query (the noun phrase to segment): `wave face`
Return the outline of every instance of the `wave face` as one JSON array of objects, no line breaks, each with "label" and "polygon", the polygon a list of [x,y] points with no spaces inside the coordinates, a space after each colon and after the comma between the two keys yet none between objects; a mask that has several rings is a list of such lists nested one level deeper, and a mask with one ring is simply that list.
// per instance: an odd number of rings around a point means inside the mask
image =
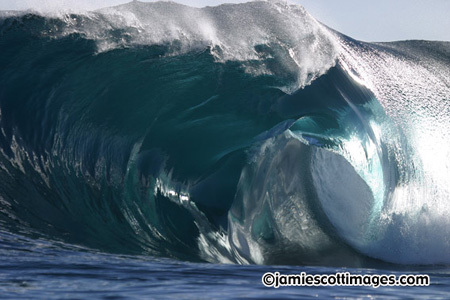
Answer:
[{"label": "wave face", "polygon": [[356,41],[322,26],[300,6],[274,2],[255,2],[198,9],[168,2],[134,3],[82,14],[45,15],[34,13],[2,13],[0,19],[0,224],[10,232],[82,245],[110,252],[144,254],[214,262],[276,264],[357,265],[379,261],[408,264],[450,264],[450,187],[450,145],[446,142],[450,136],[450,43],[417,41],[372,44]]}]

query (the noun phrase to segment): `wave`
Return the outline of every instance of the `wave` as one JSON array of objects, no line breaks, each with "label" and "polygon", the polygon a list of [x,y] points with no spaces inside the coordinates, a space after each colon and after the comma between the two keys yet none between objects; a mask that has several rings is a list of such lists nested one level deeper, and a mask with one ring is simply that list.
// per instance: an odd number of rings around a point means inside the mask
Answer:
[{"label": "wave", "polygon": [[133,3],[88,13],[47,15],[29,12],[2,13],[0,17],[0,199],[0,224],[10,232],[62,241],[112,252],[145,254],[215,262],[273,264],[357,265],[384,262],[411,264],[450,264],[448,189],[450,147],[444,142],[449,134],[449,43],[420,41],[370,44],[357,41],[318,24],[301,6],[275,2],[254,2],[197,9],[169,2]]}]

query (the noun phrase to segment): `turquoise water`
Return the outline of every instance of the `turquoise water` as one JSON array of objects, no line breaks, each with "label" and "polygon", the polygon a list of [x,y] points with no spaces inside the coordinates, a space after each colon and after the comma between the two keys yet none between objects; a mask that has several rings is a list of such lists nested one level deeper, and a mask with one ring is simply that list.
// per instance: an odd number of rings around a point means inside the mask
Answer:
[{"label": "turquoise water", "polygon": [[[318,23],[300,6],[274,2],[255,2],[198,9],[171,3],[133,3],[94,12],[73,14],[20,12],[0,12],[0,206],[1,296],[7,298],[174,298],[300,298],[304,297],[353,298],[446,298],[450,257],[449,154],[450,121],[449,42],[412,41],[374,44],[357,41]],[[261,275],[275,271],[288,274],[296,273],[327,274],[347,271],[358,274],[430,274],[430,287],[294,287],[274,289],[262,286]]]}]

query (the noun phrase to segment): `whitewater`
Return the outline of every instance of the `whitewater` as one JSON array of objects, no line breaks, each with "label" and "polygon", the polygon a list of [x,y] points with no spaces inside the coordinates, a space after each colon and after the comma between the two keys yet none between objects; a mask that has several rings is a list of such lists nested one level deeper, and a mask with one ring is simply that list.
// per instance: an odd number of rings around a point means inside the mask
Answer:
[{"label": "whitewater", "polygon": [[[171,2],[135,2],[88,12],[0,11],[0,248],[3,258],[0,290],[9,298],[38,289],[38,298],[60,298],[69,293],[80,298],[90,294],[76,291],[85,284],[101,298],[111,295],[117,280],[101,276],[108,272],[125,281],[116,293],[125,297],[127,283],[134,288],[133,298],[151,294],[162,299],[171,293],[186,293],[186,298],[205,297],[184,286],[218,273],[228,274],[213,280],[209,297],[226,298],[241,297],[227,293],[220,280],[228,280],[234,288],[255,298],[264,297],[264,290],[239,284],[257,285],[263,272],[279,268],[291,273],[300,268],[324,274],[343,269],[369,273],[429,272],[434,285],[424,295],[411,288],[411,297],[443,297],[449,284],[450,244],[450,143],[450,42],[416,40],[385,43],[360,42],[319,23],[303,7],[285,2],[263,1],[195,8]],[[342,290],[286,289],[282,297],[316,294],[325,297],[339,297],[351,290],[354,298],[374,292],[362,287]],[[155,275],[181,282],[182,286],[159,290]],[[396,298],[400,288],[379,289],[390,297]],[[140,287],[133,277],[135,273],[151,285]],[[242,271],[243,279],[232,276]]]}]

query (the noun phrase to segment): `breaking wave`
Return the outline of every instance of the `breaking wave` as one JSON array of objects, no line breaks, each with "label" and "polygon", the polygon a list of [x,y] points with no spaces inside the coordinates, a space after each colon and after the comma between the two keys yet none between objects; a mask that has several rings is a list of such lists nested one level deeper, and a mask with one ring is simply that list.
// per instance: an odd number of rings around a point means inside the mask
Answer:
[{"label": "breaking wave", "polygon": [[144,254],[216,262],[275,264],[360,265],[381,261],[406,264],[450,264],[450,187],[450,145],[446,142],[450,137],[450,44],[445,42],[414,41],[372,44],[360,42],[322,26],[300,6],[277,2],[254,2],[197,9],[170,2],[134,3],[80,14],[47,14],[27,12],[0,13],[0,222],[7,231],[32,237],[39,236],[112,252]]}]

